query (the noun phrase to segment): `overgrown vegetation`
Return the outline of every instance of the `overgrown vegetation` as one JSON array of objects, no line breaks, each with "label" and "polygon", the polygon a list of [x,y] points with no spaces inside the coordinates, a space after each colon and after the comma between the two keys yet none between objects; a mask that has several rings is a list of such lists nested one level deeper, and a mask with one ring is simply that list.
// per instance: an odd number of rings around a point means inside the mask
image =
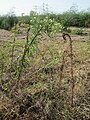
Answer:
[{"label": "overgrown vegetation", "polygon": [[[65,12],[61,14],[57,14],[49,13],[50,19],[54,19],[58,22],[64,25],[66,28],[71,26],[76,27],[83,27],[81,28],[86,27],[90,27],[90,12],[88,11],[84,12],[86,11],[77,12],[79,11],[67,11],[69,12]],[[24,16],[24,21],[26,21],[26,23],[29,23],[30,22],[28,18],[29,18],[29,16],[25,16],[27,17]],[[41,14],[40,16],[42,20],[46,15],[47,17],[47,14],[46,14]],[[23,18],[19,18],[19,19],[23,19]]]},{"label": "overgrown vegetation", "polygon": [[[47,16],[47,14],[49,15],[50,19],[53,19],[51,20],[55,19],[55,21],[57,21],[59,23],[63,24],[63,25],[65,28],[66,31],[67,27],[73,26],[74,27],[83,27],[81,28],[86,27],[90,27],[90,13],[89,9],[88,11],[80,11],[80,12],[74,7],[76,6],[71,7],[74,9],[71,9],[68,11],[61,14],[45,13],[43,15],[43,13],[39,15],[40,19],[42,19]],[[22,21],[27,24],[31,24],[30,21],[31,17],[30,19],[30,16],[26,15],[28,16],[17,16],[17,17],[12,13],[13,14],[8,14],[4,16],[0,16],[0,28],[7,29],[5,30],[10,30],[14,25],[15,24],[19,22],[23,22]]]},{"label": "overgrown vegetation", "polygon": [[[64,41],[61,37],[62,31],[66,31],[65,27],[68,26],[64,24],[63,20],[61,21],[54,16],[51,18],[51,14],[44,15],[40,15],[36,12],[31,11],[30,16],[27,16],[28,19],[25,19],[23,16],[19,18],[19,22],[17,22],[11,30],[12,33],[10,41],[6,37],[5,40],[7,41],[1,40],[0,49],[0,107],[0,119],[3,120],[90,120],[90,107],[89,103],[90,101],[89,97],[90,91],[89,87],[90,85],[90,64],[89,66],[90,60],[90,54],[89,37],[83,42],[78,39],[78,41],[73,40],[73,36],[65,33],[63,34]],[[82,31],[81,27],[75,34],[81,35],[83,31]]]}]

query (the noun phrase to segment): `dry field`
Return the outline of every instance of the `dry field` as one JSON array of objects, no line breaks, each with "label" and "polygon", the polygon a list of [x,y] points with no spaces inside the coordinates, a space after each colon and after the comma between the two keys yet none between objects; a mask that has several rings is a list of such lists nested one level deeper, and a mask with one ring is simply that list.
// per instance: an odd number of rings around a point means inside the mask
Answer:
[{"label": "dry field", "polygon": [[[89,29],[85,29],[85,33],[88,33],[81,36],[82,35],[72,35],[71,33],[73,53],[72,55],[73,57],[72,65],[73,63],[72,69],[73,67],[73,82],[71,79],[71,65],[69,39],[68,41],[64,43],[63,39],[60,34],[57,38],[52,39],[47,36],[43,35],[40,38],[39,44],[37,46],[37,50],[33,53],[29,59],[29,62],[23,70],[20,78],[18,82],[19,87],[14,89],[15,81],[17,81],[17,76],[15,76],[16,69],[17,63],[17,59],[20,54],[22,54],[24,46],[26,39],[26,33],[22,31],[21,34],[17,34],[14,48],[13,57],[13,62],[12,59],[12,55],[13,41],[14,39],[11,32],[4,30],[0,30],[0,85],[0,120],[90,120],[90,40],[89,35],[90,31]],[[65,51],[65,54],[63,58],[62,56],[62,52]],[[1,53],[3,53],[4,56],[2,60]],[[12,60],[12,68],[10,68],[11,62]],[[73,107],[72,104],[72,100],[73,102]],[[74,85],[73,87],[72,89],[72,85]],[[71,28],[74,29],[76,28]]]}]

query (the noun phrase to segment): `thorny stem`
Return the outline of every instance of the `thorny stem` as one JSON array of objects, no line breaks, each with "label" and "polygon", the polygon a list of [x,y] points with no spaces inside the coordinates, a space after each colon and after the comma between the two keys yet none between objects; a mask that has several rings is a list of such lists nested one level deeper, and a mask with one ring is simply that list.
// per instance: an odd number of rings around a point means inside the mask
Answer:
[{"label": "thorny stem", "polygon": [[30,29],[27,30],[26,42],[23,54],[21,61],[21,64],[18,77],[18,82],[20,79],[23,68],[23,66],[25,59],[26,54],[28,47],[28,41],[29,31]]},{"label": "thorny stem", "polygon": [[27,34],[26,41],[27,39],[25,46],[24,52],[21,60],[21,64],[19,72],[17,84],[19,82],[23,68],[23,66],[24,64],[27,51],[29,48],[33,43],[36,39],[36,38],[40,32],[42,28],[39,29],[36,34],[32,39],[30,43],[29,42],[28,38],[30,29],[30,27],[27,32]]},{"label": "thorny stem", "polygon": [[11,68],[12,68],[14,57],[14,52],[15,46],[15,42],[16,40],[14,35],[14,39],[12,49],[12,55],[11,64]]}]

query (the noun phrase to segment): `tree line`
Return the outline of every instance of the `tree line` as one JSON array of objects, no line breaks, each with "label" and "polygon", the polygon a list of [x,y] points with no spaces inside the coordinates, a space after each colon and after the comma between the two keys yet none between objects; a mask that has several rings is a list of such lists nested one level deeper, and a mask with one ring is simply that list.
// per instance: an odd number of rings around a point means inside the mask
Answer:
[{"label": "tree line", "polygon": [[[69,11],[65,12],[61,14],[47,13],[49,14],[45,13],[47,14],[39,14],[40,19],[44,19],[42,18],[48,15],[49,15],[50,19],[54,19],[58,22],[62,24],[64,27],[68,27],[72,26],[77,27],[90,27],[90,11],[80,11],[82,12],[74,11]],[[0,28],[2,29],[11,30],[12,27],[16,24],[20,22],[23,22],[27,24],[30,24],[30,15],[24,16],[16,16],[13,14],[9,14],[11,15],[7,14],[9,15],[0,16]]]}]

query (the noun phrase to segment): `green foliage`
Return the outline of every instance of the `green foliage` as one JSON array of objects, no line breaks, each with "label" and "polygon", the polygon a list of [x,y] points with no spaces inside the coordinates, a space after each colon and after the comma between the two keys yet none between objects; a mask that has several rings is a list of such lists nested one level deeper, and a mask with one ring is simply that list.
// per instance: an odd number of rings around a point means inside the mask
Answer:
[{"label": "green foliage", "polygon": [[90,12],[88,11],[84,12],[86,11],[77,12],[79,11],[74,11],[70,10],[70,11],[65,12],[61,14],[50,14],[50,18],[53,18],[58,22],[62,24],[64,25],[62,26],[68,27],[72,26],[81,27],[90,27]]},{"label": "green foliage", "polygon": [[[33,11],[31,11],[30,16],[30,22],[31,24],[32,25],[28,26],[27,33],[27,40],[24,48],[24,52],[23,52],[21,56],[20,54],[18,61],[18,65],[16,73],[17,73],[18,79],[19,80],[23,69],[23,67],[24,69],[28,62],[29,57],[30,59],[30,55],[32,55],[36,50],[35,45],[36,47],[38,43],[38,39],[39,37],[43,32],[47,34],[48,36],[53,37],[59,32],[60,32],[62,28],[63,28],[61,24],[56,22],[55,20],[52,20],[48,17],[50,16],[48,16],[41,20],[38,14],[39,13],[37,13]],[[53,57],[52,55],[52,59],[50,64],[52,64],[56,62],[57,60],[58,62],[58,59]],[[28,36],[30,34],[28,34],[31,29],[32,34],[29,40]],[[53,54],[51,51],[50,54]]]},{"label": "green foliage", "polygon": [[30,24],[30,19],[28,15],[26,16],[19,16],[17,17],[19,22],[26,23],[26,24]]},{"label": "green foliage", "polygon": [[50,82],[48,85],[48,86],[45,92],[46,98],[47,98],[51,99],[55,97],[55,92],[54,91],[55,87],[55,83],[54,82]]},{"label": "green foliage", "polygon": [[[56,21],[56,22],[61,24],[66,27],[66,28],[71,26],[82,27],[90,27],[90,12],[88,11],[84,12],[86,11],[82,11],[78,12],[78,10],[70,9],[70,11],[65,12],[61,14],[51,14],[53,13],[46,14],[42,14],[38,16],[42,19],[46,17],[48,14],[49,18],[50,21],[50,18],[53,22],[53,20]],[[26,17],[26,22],[27,20],[27,15]]]},{"label": "green foliage", "polygon": [[4,16],[0,16],[0,28],[3,29],[7,30],[11,30],[12,26],[13,27],[16,23],[17,25],[18,19],[16,16],[12,15],[6,15]]},{"label": "green foliage", "polygon": [[73,30],[72,29],[72,33],[78,35],[83,35],[84,30],[82,28],[78,28]]},{"label": "green foliage", "polygon": [[40,18],[40,15],[37,13],[33,11],[31,11],[30,16],[31,31],[34,33],[36,33],[37,30],[41,28],[43,29],[41,31],[47,34],[51,37],[53,37],[63,29],[62,23],[61,25],[58,21],[57,23],[55,19],[51,19],[49,14],[45,16],[43,16],[43,20],[41,16]]},{"label": "green foliage", "polygon": [[90,34],[87,40],[87,42],[90,48]]},{"label": "green foliage", "polygon": [[[42,15],[35,13],[37,12],[32,11],[30,12],[30,16],[21,16],[17,17],[12,13],[4,16],[0,16],[0,28],[4,29],[9,30],[16,24],[18,23],[18,22],[27,24],[31,25],[33,21],[34,25],[36,22],[36,26],[38,27],[38,24],[37,23],[41,21],[40,20],[42,21],[44,17],[45,18],[46,17],[45,21],[42,22],[45,22],[45,27],[44,25],[45,29],[46,32],[46,28],[48,33],[52,30],[50,30],[51,28],[53,23],[55,24],[53,28],[54,30],[54,32],[50,34],[53,36],[56,34],[57,30],[58,29],[63,26],[64,26],[64,29],[62,29],[70,33],[70,29],[68,29],[66,28],[71,26],[82,27],[90,27],[90,12],[88,11],[84,12],[86,11],[80,11],[79,13],[77,9],[76,11],[73,7],[73,11],[71,8],[70,11],[65,12],[61,14],[51,14],[53,13],[45,14],[40,14]],[[50,23],[50,24],[47,28],[47,24]],[[39,17],[34,17],[37,15]],[[52,24],[51,22],[52,20]]]}]

